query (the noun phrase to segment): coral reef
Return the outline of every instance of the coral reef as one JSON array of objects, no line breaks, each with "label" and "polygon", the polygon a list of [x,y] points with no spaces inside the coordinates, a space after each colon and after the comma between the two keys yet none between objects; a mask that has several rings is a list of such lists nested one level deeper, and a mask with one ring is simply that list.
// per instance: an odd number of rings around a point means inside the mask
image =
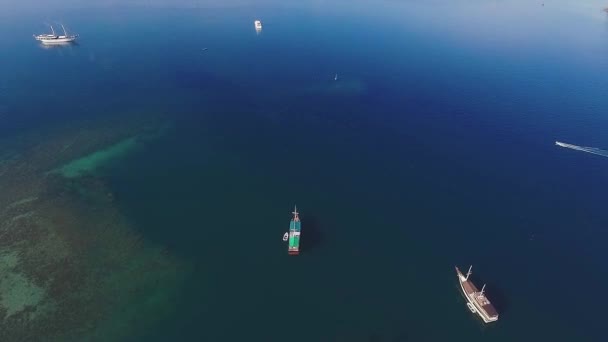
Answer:
[{"label": "coral reef", "polygon": [[171,313],[172,306],[188,268],[160,247],[149,244],[129,226],[123,213],[118,210],[111,193],[103,178],[95,175],[95,169],[145,143],[146,139],[157,137],[163,126],[158,118],[150,118],[134,115],[80,123],[39,131],[2,145],[8,147],[0,152],[0,220],[0,336],[3,341],[97,341],[120,340],[140,333],[144,325]]}]

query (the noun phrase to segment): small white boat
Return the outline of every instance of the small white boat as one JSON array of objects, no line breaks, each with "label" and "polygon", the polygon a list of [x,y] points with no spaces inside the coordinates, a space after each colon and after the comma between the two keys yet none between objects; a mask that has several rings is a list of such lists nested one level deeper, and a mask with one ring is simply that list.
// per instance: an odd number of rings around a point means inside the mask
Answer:
[{"label": "small white boat", "polygon": [[288,231],[287,233],[286,231],[283,236],[283,241],[288,241],[289,235]]},{"label": "small white boat", "polygon": [[337,81],[338,79],[338,75],[336,72],[334,79],[334,81]]},{"label": "small white boat", "polygon": [[254,23],[255,28],[257,31],[262,30],[262,24],[260,20],[255,20]]},{"label": "small white boat", "polygon": [[44,44],[50,45],[51,44],[62,44],[71,43],[75,41],[78,35],[68,35],[63,25],[61,25],[64,31],[64,35],[57,35],[54,30],[52,26],[50,26],[52,34],[48,34],[34,35],[34,38]]},{"label": "small white boat", "polygon": [[467,306],[470,310],[472,313],[476,313],[476,309],[475,308],[472,304],[467,302]]}]

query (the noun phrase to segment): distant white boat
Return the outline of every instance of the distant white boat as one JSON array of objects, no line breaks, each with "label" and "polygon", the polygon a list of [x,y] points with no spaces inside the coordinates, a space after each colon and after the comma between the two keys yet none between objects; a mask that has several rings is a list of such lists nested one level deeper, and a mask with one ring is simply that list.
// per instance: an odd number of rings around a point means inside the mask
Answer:
[{"label": "distant white boat", "polygon": [[287,232],[285,232],[283,236],[283,241],[287,241],[289,238],[289,233]]},{"label": "distant white boat", "polygon": [[336,72],[334,79],[334,81],[337,81],[338,79],[338,75]]},{"label": "distant white boat", "polygon": [[64,35],[57,35],[51,25],[50,27],[53,34],[48,34],[34,35],[34,38],[42,43],[47,45],[54,44],[61,44],[72,43],[77,39],[78,35],[68,35],[63,25],[61,25],[63,29]]},{"label": "distant white boat", "polygon": [[260,30],[262,30],[262,24],[260,20],[255,20],[254,23],[255,29],[259,31]]}]

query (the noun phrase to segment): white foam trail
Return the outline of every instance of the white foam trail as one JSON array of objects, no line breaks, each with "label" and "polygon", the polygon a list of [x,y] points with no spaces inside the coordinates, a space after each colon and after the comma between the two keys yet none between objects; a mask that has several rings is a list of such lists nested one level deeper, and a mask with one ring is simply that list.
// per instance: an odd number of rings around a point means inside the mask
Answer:
[{"label": "white foam trail", "polygon": [[606,150],[601,149],[592,147],[587,147],[569,144],[557,141],[554,143],[558,146],[575,150],[594,154],[606,157],[608,157],[608,151]]}]

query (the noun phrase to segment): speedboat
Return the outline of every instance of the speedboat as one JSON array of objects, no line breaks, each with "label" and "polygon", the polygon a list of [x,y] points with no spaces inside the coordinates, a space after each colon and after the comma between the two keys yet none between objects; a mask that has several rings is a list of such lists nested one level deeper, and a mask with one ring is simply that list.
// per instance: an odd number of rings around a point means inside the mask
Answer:
[{"label": "speedboat", "polygon": [[289,233],[287,232],[285,232],[283,236],[283,241],[286,241],[284,242],[288,241],[289,237]]}]

